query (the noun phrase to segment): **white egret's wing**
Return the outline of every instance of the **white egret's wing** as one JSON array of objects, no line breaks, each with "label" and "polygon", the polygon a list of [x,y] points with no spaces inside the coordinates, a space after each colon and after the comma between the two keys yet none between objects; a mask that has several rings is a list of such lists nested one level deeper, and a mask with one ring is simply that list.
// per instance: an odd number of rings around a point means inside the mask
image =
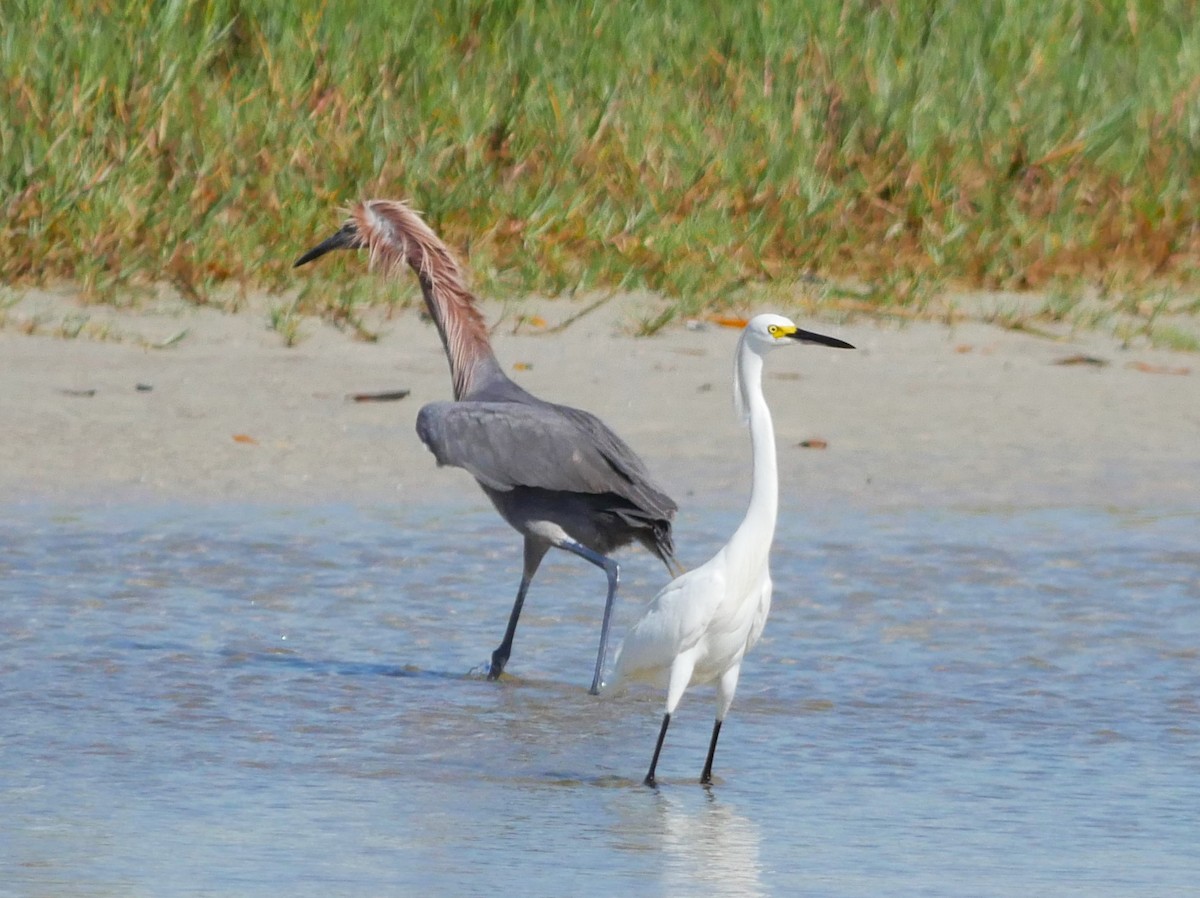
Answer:
[{"label": "white egret's wing", "polygon": [[718,565],[706,564],[684,574],[667,585],[652,601],[638,622],[633,626],[622,644],[616,665],[616,680],[652,678],[653,674],[668,669],[676,656],[693,648],[704,634],[715,609],[719,605],[725,589],[724,572]]}]

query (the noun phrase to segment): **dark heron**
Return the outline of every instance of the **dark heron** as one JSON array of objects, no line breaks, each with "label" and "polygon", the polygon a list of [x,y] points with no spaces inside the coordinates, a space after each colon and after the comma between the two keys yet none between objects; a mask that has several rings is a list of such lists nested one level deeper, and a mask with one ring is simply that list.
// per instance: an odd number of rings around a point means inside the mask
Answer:
[{"label": "dark heron", "polygon": [[666,709],[645,784],[655,786],[655,771],[671,716],[689,685],[717,682],[717,713],[701,783],[709,784],[719,731],[733,700],[744,655],[760,638],[770,607],[772,587],[768,561],[777,517],[778,480],[773,422],[762,389],[762,370],[765,353],[781,346],[810,343],[839,348],[854,348],[843,341],[802,330],[788,319],[777,315],[758,315],[748,323],[739,342],[735,360],[735,404],[750,428],[752,451],[752,491],[746,515],[729,542],[706,563],[678,577],[660,591],[624,640],[615,665],[614,692],[628,681],[649,681],[667,687]]},{"label": "dark heron", "polygon": [[341,230],[297,259],[297,267],[336,249],[367,248],[372,265],[393,276],[405,263],[416,273],[429,312],[440,335],[449,363],[455,401],[427,403],[418,413],[417,433],[439,463],[470,471],[503,518],[524,537],[523,573],[503,640],[492,656],[488,679],[497,679],[510,657],[515,631],[529,585],[550,546],[564,549],[603,569],[609,581],[591,693],[597,694],[605,658],[612,610],[619,581],[619,565],[608,555],[635,540],[659,558],[673,574],[677,568],[670,528],[677,506],[651,478],[640,458],[596,416],[578,409],[541,400],[512,381],[502,369],[491,348],[485,323],[455,258],[428,225],[403,201],[371,200],[355,205]]}]

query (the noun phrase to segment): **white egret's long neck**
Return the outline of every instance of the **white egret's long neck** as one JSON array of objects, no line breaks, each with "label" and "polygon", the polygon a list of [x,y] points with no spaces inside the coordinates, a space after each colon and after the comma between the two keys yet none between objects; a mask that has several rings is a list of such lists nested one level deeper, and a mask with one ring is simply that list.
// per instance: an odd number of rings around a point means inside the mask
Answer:
[{"label": "white egret's long neck", "polygon": [[761,559],[764,563],[775,531],[778,503],[778,477],[775,438],[772,420],[762,389],[763,356],[749,349],[743,341],[737,355],[737,386],[741,406],[748,419],[752,449],[752,484],[750,500],[746,515],[730,542],[730,549],[739,553],[765,556]]}]

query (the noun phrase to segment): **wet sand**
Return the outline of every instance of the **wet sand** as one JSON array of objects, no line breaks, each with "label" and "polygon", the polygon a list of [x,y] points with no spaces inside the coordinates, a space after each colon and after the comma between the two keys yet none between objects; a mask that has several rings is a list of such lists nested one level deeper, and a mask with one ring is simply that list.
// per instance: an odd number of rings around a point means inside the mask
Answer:
[{"label": "wet sand", "polygon": [[[165,300],[133,311],[81,306],[68,292],[27,293],[6,308],[0,334],[0,498],[6,502],[244,501],[295,504],[338,502],[418,503],[457,494],[466,502],[486,502],[463,471],[439,470],[414,433],[414,419],[422,403],[450,397],[449,377],[437,333],[413,308],[373,323],[381,337],[370,344],[315,318],[303,321],[299,344],[289,349],[269,326],[269,298],[258,298],[236,315]],[[808,346],[776,353],[768,362],[766,389],[775,416],[785,502],[876,507],[1196,507],[1200,502],[1200,360],[1193,354],[1123,346],[1103,333],[1032,335],[980,323],[956,324],[802,320],[802,325],[854,342],[854,353]],[[741,505],[748,485],[748,437],[731,410],[731,364],[738,331],[709,322],[672,324],[653,337],[634,337],[646,298],[617,297],[554,333],[555,325],[579,313],[586,304],[564,300],[484,304],[498,357],[514,379],[542,397],[595,411],[630,443],[676,499]],[[353,402],[347,395],[409,390],[398,402]],[[54,335],[65,323],[83,328],[73,340]]]}]

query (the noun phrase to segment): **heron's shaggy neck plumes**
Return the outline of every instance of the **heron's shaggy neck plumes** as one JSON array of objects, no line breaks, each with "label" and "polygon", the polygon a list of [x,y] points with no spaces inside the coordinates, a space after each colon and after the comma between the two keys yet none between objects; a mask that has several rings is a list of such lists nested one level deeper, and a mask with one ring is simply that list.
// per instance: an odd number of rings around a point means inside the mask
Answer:
[{"label": "heron's shaggy neck plumes", "polygon": [[778,503],[778,479],[775,437],[771,415],[762,390],[763,355],[749,346],[744,335],[735,356],[735,404],[743,421],[749,425],[752,448],[752,480],[751,495],[746,516],[728,545],[731,550],[763,555],[762,562],[769,551],[775,528]]},{"label": "heron's shaggy neck plumes", "polygon": [[421,217],[403,201],[373,200],[358,204],[351,212],[350,219],[369,252],[372,267],[381,267],[389,277],[406,262],[417,275],[428,310],[439,332],[449,361],[455,399],[465,398],[485,373],[500,370],[490,345],[486,325],[458,264],[447,248]]}]

